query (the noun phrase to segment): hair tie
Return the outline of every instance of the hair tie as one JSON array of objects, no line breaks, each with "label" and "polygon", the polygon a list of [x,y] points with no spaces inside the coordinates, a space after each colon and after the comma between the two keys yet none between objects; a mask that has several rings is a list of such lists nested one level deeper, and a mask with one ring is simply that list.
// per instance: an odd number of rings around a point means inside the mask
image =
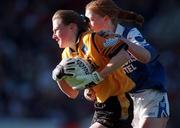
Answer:
[{"label": "hair tie", "polygon": [[88,23],[90,22],[89,18],[82,14],[80,16],[83,21],[83,22]]}]

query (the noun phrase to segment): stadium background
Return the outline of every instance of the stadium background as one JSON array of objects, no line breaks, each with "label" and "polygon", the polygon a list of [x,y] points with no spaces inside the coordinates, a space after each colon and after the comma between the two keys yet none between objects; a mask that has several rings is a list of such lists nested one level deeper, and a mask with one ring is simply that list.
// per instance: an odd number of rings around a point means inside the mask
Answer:
[{"label": "stadium background", "polygon": [[[56,84],[51,77],[51,72],[59,61],[61,51],[56,44],[51,38],[52,34],[51,18],[54,12],[58,9],[72,9],[80,13],[84,13],[84,6],[91,0],[11,0],[0,1],[0,128],[80,128],[86,128],[89,126],[92,115],[93,109],[92,103],[88,102],[80,95],[77,100],[70,100],[63,94],[59,90]],[[138,12],[145,17],[145,24],[143,27],[143,32],[146,38],[151,41],[153,45],[157,47],[161,54],[160,59],[166,69],[168,77],[169,95],[171,111],[171,117],[167,128],[178,128],[178,120],[180,117],[180,103],[178,99],[180,95],[180,74],[180,49],[180,4],[179,0],[114,0],[122,8]]]}]

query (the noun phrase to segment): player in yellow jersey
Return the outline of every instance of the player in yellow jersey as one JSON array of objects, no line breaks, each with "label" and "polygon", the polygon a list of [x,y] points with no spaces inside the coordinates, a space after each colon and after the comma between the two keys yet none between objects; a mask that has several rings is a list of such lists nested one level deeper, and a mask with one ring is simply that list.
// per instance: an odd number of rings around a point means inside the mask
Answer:
[{"label": "player in yellow jersey", "polygon": [[[82,80],[84,80],[84,83],[88,84],[92,82],[94,83],[93,87],[91,88],[95,94],[95,112],[92,124],[89,128],[120,128],[121,126],[120,120],[128,118],[128,113],[129,101],[126,97],[126,92],[130,91],[134,86],[134,82],[125,75],[121,66],[128,61],[130,57],[126,50],[127,50],[127,45],[117,37],[115,34],[109,33],[108,34],[103,32],[94,33],[88,30],[89,21],[74,11],[70,10],[59,10],[55,12],[52,18],[53,28],[53,34],[52,38],[56,40],[60,48],[65,48],[62,54],[62,58],[70,58],[79,57],[84,58],[90,62],[93,66],[95,70],[92,74],[77,77]],[[71,85],[68,85],[65,80],[61,79],[55,79],[57,82],[60,89],[69,97],[75,99],[79,93],[79,90],[74,90]],[[59,75],[54,72],[53,71],[53,75]],[[118,65],[113,65],[118,61]],[[92,78],[96,75],[96,79]],[[113,66],[115,68],[110,68]]]}]

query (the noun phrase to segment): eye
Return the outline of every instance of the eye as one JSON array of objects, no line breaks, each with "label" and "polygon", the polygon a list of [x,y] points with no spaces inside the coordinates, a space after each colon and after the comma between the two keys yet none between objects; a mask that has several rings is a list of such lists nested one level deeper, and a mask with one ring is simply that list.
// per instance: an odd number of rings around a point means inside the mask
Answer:
[{"label": "eye", "polygon": [[56,33],[58,29],[57,27],[56,30],[55,28],[53,32]]},{"label": "eye", "polygon": [[60,33],[60,28],[57,28],[53,30],[54,35],[55,34]]},{"label": "eye", "polygon": [[89,19],[92,21],[94,21],[94,18]]}]

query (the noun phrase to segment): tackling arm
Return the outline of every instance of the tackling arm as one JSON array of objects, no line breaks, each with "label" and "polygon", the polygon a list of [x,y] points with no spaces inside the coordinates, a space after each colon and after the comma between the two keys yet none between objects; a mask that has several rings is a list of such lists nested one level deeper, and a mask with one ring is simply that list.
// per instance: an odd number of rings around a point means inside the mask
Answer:
[{"label": "tackling arm", "polygon": [[111,58],[111,59],[104,69],[100,72],[99,71],[100,76],[104,78],[109,74],[119,68],[124,64],[130,59],[130,57],[126,50],[122,49],[115,55],[115,56]]},{"label": "tackling arm", "polygon": [[149,46],[149,45],[144,38],[140,32],[137,28],[132,28],[127,35],[127,37],[126,38],[128,39],[123,38],[120,39],[122,40],[129,46],[128,49],[129,52],[142,63],[148,63],[151,59],[151,55],[150,51],[145,47]]},{"label": "tackling arm", "polygon": [[148,63],[150,61],[151,55],[149,51],[143,47],[134,43],[131,42],[124,38],[123,37],[123,41],[127,43],[125,44],[128,44],[129,48],[128,46],[128,51],[141,62],[144,63]]}]

